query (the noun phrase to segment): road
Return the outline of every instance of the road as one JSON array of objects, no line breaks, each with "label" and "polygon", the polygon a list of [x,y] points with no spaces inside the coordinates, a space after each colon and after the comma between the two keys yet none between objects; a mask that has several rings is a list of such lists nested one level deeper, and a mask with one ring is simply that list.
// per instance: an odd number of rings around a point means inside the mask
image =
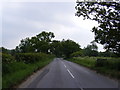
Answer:
[{"label": "road", "polygon": [[96,73],[96,72],[84,67],[74,63],[64,60],[61,58],[55,58],[51,63],[44,68],[33,75],[20,85],[19,88],[79,88],[79,90],[84,90],[84,88],[118,88],[118,82],[114,80],[110,79],[109,78]]}]

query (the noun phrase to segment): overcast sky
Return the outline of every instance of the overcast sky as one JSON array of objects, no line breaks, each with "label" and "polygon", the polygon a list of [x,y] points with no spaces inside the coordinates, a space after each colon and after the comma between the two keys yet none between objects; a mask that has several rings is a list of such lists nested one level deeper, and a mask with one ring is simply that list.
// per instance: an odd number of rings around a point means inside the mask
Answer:
[{"label": "overcast sky", "polygon": [[[55,40],[69,39],[73,40],[81,45],[81,48],[83,48],[87,46],[90,42],[94,40],[94,33],[91,32],[92,27],[97,26],[97,22],[88,20],[82,20],[84,19],[76,16],[75,17],[75,12],[76,12],[75,8],[76,4],[75,1],[69,2],[55,2],[55,0],[51,2],[36,2],[34,1],[30,2],[31,0],[29,2],[27,1],[21,1],[15,2],[15,0],[12,0],[12,2],[6,2],[2,3],[2,15],[0,12],[0,19],[2,16],[2,38],[2,44],[0,44],[0,46],[2,46],[9,49],[13,49],[18,45],[19,45],[21,39],[23,39],[27,37],[31,37],[36,35],[42,32],[42,31],[53,32],[55,35]],[[99,49],[99,51],[103,51],[103,47],[102,45],[98,45]],[[0,10],[1,12],[1,8]]]}]

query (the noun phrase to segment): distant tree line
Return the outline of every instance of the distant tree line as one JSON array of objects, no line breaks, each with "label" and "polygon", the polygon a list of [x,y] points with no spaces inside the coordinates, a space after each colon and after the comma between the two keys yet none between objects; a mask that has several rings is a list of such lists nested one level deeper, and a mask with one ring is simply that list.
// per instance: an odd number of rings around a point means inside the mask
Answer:
[{"label": "distant tree line", "polygon": [[64,57],[70,57],[70,54],[79,50],[80,50],[80,45],[73,41],[68,39],[69,40],[64,40],[64,39],[61,41],[56,40],[52,40],[52,38],[56,37],[53,35],[55,34],[51,32],[47,32],[43,31],[43,32],[33,37],[29,38],[22,39],[20,44],[16,47],[15,52],[20,53],[34,52],[38,53],[36,52],[40,52],[50,54],[54,54],[59,57],[63,56]]},{"label": "distant tree line", "polygon": [[64,40],[64,39],[61,41],[55,40],[51,40],[55,37],[54,33],[50,32],[47,32],[43,31],[43,32],[33,37],[29,38],[22,39],[20,43],[15,49],[11,50],[5,49],[4,47],[0,48],[0,52],[1,51],[4,53],[15,55],[17,53],[40,53],[53,54],[57,56],[58,57],[62,57],[67,58],[81,56],[98,56],[111,57],[115,57],[117,56],[113,53],[108,51],[104,52],[98,52],[98,48],[95,42],[90,42],[92,43],[86,46],[88,47],[84,47],[82,50],[80,47],[80,45],[72,40]]}]

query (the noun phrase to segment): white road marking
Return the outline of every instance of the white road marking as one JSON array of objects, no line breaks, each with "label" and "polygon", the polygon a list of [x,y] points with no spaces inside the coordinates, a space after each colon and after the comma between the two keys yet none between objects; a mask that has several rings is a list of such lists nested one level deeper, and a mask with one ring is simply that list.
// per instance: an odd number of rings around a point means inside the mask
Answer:
[{"label": "white road marking", "polygon": [[66,65],[62,62],[65,68],[66,68]]},{"label": "white road marking", "polygon": [[72,77],[73,78],[74,78],[73,74],[68,70],[70,69],[67,69],[67,70]]},{"label": "white road marking", "polygon": [[66,65],[64,63],[64,65],[66,69]]},{"label": "white road marking", "polygon": [[83,90],[83,88],[79,88],[82,90]]}]

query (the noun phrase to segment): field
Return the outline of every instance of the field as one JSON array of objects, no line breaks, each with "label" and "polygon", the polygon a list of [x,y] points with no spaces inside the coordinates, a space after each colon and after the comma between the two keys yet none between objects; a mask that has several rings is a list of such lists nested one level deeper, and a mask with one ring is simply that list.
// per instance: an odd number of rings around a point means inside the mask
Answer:
[{"label": "field", "polygon": [[105,57],[74,57],[68,60],[78,64],[82,65],[91,69],[96,70],[97,73],[99,73],[103,74],[112,78],[119,79],[120,79],[120,58]]}]

